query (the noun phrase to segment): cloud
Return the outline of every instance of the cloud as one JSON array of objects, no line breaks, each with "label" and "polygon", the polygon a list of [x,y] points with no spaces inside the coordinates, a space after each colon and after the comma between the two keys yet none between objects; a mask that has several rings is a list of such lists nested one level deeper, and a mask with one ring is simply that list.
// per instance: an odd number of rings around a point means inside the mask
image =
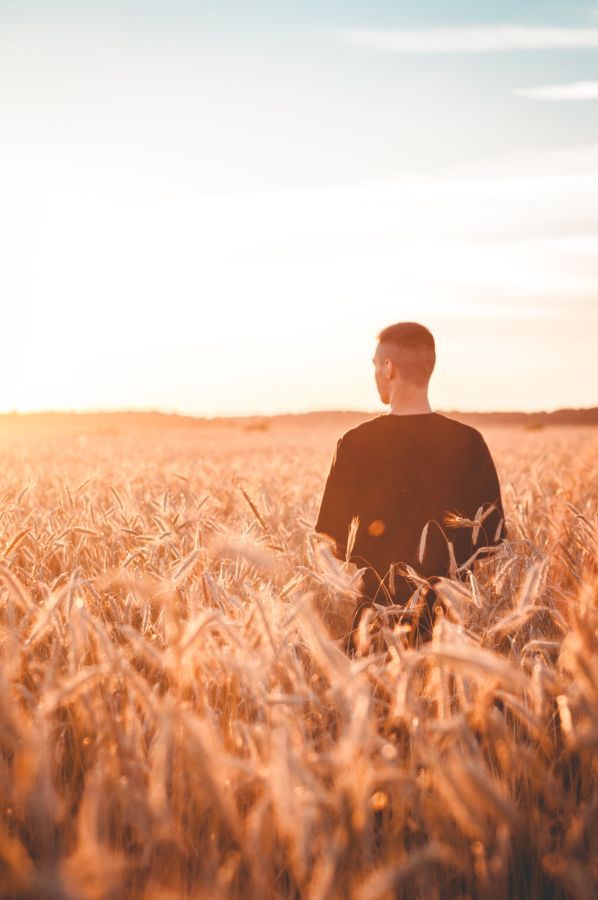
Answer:
[{"label": "cloud", "polygon": [[598,81],[592,82],[575,82],[566,84],[548,85],[525,88],[519,88],[512,91],[515,95],[528,99],[546,101],[576,101],[598,99]]},{"label": "cloud", "polygon": [[470,26],[458,28],[436,28],[417,30],[375,30],[344,28],[332,29],[337,39],[347,44],[383,51],[403,53],[476,53],[519,50],[581,48],[598,48],[598,28],[534,27],[523,27],[507,24],[485,26]]},{"label": "cloud", "polygon": [[463,179],[474,178],[517,178],[526,180],[576,178],[583,175],[598,179],[598,143],[584,145],[570,145],[548,148],[523,148],[473,162],[463,163],[456,171]]}]

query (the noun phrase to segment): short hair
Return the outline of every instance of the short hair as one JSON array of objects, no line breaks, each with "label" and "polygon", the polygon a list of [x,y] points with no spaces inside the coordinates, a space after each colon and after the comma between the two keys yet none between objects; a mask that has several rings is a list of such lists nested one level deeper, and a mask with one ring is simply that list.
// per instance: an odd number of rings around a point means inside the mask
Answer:
[{"label": "short hair", "polygon": [[401,322],[384,328],[378,335],[378,343],[389,345],[396,351],[392,355],[392,359],[397,365],[403,377],[419,386],[425,386],[428,382],[433,371],[436,359],[434,338],[430,331],[423,325],[413,322]]}]

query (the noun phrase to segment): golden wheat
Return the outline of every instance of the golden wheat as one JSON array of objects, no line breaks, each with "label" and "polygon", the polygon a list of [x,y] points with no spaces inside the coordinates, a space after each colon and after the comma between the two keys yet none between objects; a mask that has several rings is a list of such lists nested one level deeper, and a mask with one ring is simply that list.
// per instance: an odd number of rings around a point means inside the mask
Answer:
[{"label": "golden wheat", "polygon": [[308,432],[295,425],[249,432],[232,427],[80,434],[7,430],[0,437],[0,895],[15,898],[228,897],[284,898],[591,897],[598,882],[598,568],[596,558],[598,434],[591,429],[487,430],[502,482],[510,540],[494,557],[480,561],[467,581],[441,580],[433,641],[412,649],[400,610],[374,609],[362,618],[353,658],[344,652],[358,597],[358,572],[338,562],[311,531],[336,435],[325,423]]}]

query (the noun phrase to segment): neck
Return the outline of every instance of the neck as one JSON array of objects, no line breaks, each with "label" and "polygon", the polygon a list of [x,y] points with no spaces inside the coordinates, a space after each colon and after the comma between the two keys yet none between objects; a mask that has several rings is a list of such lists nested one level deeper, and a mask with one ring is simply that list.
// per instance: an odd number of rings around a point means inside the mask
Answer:
[{"label": "neck", "polygon": [[395,392],[391,391],[390,402],[390,414],[399,415],[423,414],[432,412],[429,402],[426,389],[420,389],[406,390],[402,387]]}]

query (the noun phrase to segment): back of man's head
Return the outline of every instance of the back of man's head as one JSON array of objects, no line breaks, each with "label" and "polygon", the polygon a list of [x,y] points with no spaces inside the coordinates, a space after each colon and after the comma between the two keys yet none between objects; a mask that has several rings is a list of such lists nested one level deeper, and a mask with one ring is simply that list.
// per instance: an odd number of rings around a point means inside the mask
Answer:
[{"label": "back of man's head", "polygon": [[384,328],[378,335],[379,346],[382,353],[394,361],[403,379],[420,386],[426,386],[434,369],[436,358],[434,337],[426,327],[418,323],[412,322],[401,322]]}]

